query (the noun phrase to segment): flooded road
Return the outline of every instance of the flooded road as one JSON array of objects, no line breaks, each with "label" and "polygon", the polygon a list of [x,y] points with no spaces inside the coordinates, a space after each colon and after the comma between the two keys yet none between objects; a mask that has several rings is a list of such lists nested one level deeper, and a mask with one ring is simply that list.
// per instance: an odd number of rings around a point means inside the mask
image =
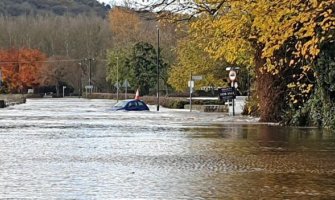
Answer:
[{"label": "flooded road", "polygon": [[107,100],[63,99],[31,99],[25,104],[10,107],[0,110],[0,198],[19,199],[25,198],[34,199],[335,199],[335,134],[328,131],[309,128],[288,128],[254,124],[255,119],[244,117],[233,118],[217,113],[206,113],[164,109],[157,113],[153,105],[150,112],[113,112],[108,109],[116,102]]}]

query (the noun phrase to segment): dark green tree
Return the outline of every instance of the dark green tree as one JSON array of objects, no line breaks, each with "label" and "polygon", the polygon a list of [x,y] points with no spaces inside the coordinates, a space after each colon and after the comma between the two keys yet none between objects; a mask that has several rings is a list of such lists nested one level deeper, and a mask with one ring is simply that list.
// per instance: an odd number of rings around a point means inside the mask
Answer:
[{"label": "dark green tree", "polygon": [[[144,42],[140,42],[135,44],[130,55],[127,59],[125,64],[130,71],[133,76],[131,80],[131,84],[135,87],[133,89],[140,88],[141,95],[148,95],[151,89],[156,89],[154,88],[157,84],[157,53],[155,49],[151,44]],[[161,71],[164,72],[166,71],[167,65],[161,57],[159,61],[160,67],[159,65]],[[160,76],[159,79],[162,80],[162,76]]]}]

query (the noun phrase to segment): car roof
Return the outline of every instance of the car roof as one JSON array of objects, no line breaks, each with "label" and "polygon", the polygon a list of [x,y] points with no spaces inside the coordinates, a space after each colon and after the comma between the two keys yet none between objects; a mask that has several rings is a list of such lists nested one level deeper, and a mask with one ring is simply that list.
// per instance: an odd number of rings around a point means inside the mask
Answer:
[{"label": "car roof", "polygon": [[134,99],[125,99],[127,100],[123,100],[121,101],[128,102],[137,101],[144,102],[142,100]]}]

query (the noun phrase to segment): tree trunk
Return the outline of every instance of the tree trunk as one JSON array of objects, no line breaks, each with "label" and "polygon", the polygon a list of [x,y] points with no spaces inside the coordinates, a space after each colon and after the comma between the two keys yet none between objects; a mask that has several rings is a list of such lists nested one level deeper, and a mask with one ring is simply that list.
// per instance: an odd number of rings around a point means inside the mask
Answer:
[{"label": "tree trunk", "polygon": [[282,79],[280,75],[272,75],[271,73],[260,70],[265,65],[265,60],[261,58],[261,50],[258,50],[255,57],[256,71],[256,91],[259,101],[260,121],[265,122],[277,122],[281,120],[281,110],[285,101],[284,94],[285,88],[283,88],[283,84]]}]

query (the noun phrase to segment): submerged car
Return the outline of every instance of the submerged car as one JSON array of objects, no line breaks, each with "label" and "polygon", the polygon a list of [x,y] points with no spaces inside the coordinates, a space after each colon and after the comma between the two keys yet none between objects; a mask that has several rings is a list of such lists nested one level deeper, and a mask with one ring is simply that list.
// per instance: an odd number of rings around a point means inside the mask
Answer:
[{"label": "submerged car", "polygon": [[142,101],[137,99],[132,99],[128,100],[124,100],[117,103],[112,107],[112,110],[118,110],[135,111],[149,111],[149,109],[147,105]]}]

